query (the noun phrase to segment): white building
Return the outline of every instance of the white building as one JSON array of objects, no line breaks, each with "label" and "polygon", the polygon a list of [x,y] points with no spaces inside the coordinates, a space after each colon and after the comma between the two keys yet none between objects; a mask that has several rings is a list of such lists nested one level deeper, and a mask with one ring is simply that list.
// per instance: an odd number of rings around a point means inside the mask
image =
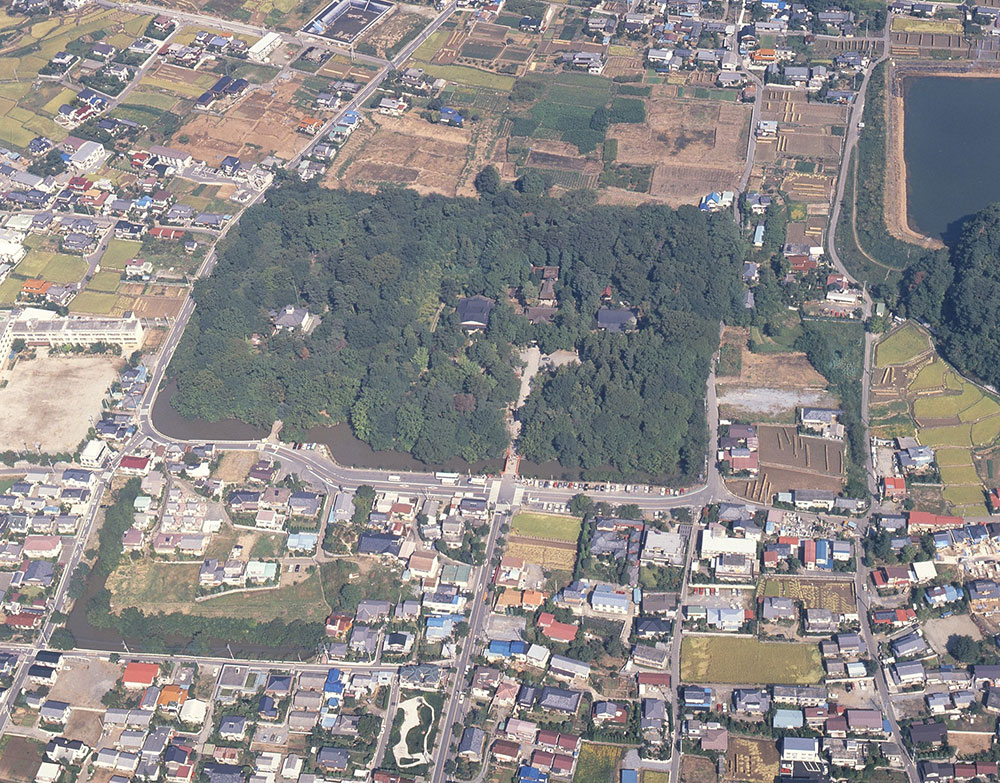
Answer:
[{"label": "white building", "polygon": [[130,311],[121,318],[94,318],[78,316],[61,317],[53,312],[33,308],[24,312],[14,323],[12,339],[24,339],[27,344],[52,347],[68,345],[92,345],[96,343],[106,343],[121,346],[123,351],[136,349],[142,346],[145,330],[141,320]]},{"label": "white building", "polygon": [[108,448],[104,442],[100,440],[95,439],[88,442],[81,453],[79,461],[83,467],[94,468],[101,468],[105,463],[110,453]]},{"label": "white building", "polygon": [[281,36],[277,33],[273,32],[269,32],[249,48],[247,52],[247,57],[252,61],[260,63],[264,63],[269,62],[270,56],[281,43]]}]

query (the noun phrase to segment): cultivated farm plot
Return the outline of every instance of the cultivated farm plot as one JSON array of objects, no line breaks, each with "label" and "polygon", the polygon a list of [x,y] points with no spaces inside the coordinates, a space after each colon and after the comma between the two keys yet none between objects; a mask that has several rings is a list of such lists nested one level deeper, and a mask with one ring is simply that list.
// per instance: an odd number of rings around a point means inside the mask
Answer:
[{"label": "cultivated farm plot", "polygon": [[744,781],[751,783],[774,780],[778,776],[780,757],[774,740],[735,736],[730,738],[726,761],[725,781]]},{"label": "cultivated farm plot", "polygon": [[616,772],[625,749],[617,745],[597,744],[584,742],[580,751],[573,783],[613,783],[617,776]]},{"label": "cultivated farm plot", "polygon": [[570,516],[525,512],[519,512],[513,516],[511,527],[512,534],[527,537],[558,540],[575,544],[578,540],[582,522],[579,518]]},{"label": "cultivated farm plot", "polygon": [[749,108],[743,105],[709,100],[664,99],[670,85],[655,86],[651,98],[646,101],[647,118],[645,123],[613,125],[607,137],[616,139],[618,144],[617,162],[622,164],[655,166],[650,192],[673,205],[695,202],[708,191],[734,188],[744,167],[745,140],[749,121]]},{"label": "cultivated farm plot", "polygon": [[508,540],[507,553],[512,556],[522,558],[527,562],[539,565],[546,570],[571,570],[575,562],[577,549],[575,543],[555,541],[549,541],[539,538],[511,535]]},{"label": "cultivated farm plot", "polygon": [[[290,160],[305,144],[304,138],[297,130],[300,120],[306,115],[294,106],[294,94],[301,84],[301,77],[295,77],[275,86],[273,90],[257,89],[228,110],[223,117],[202,113],[189,120],[180,130],[172,143],[189,152],[196,159],[214,165],[227,155],[235,155],[243,160],[257,162],[270,154]],[[182,136],[188,137],[187,143],[179,141]]]},{"label": "cultivated farm plot", "polygon": [[772,597],[790,598],[807,609],[826,609],[838,613],[856,612],[857,608],[854,586],[852,581],[812,580],[806,578],[784,577],[769,577],[758,583],[757,598]]},{"label": "cultivated farm plot", "polygon": [[681,656],[681,679],[685,682],[767,684],[812,684],[820,681],[824,675],[819,651],[814,644],[790,642],[763,642],[754,637],[699,636],[687,635],[682,639]]},{"label": "cultivated farm plot", "polygon": [[880,341],[876,349],[876,366],[881,367],[906,364],[923,355],[931,349],[930,341],[924,332],[911,322],[908,322]]},{"label": "cultivated farm plot", "polygon": [[408,116],[399,118],[379,117],[371,121],[375,131],[353,155],[342,151],[345,163],[342,172],[335,166],[331,168],[324,180],[329,185],[339,182],[350,187],[372,189],[385,182],[406,185],[424,194],[435,193],[450,196],[457,196],[461,176],[467,165],[469,146],[473,141],[472,130],[428,124],[416,117]]},{"label": "cultivated farm plot", "polygon": [[9,735],[7,743],[0,755],[0,780],[7,781],[11,783],[33,783],[36,779],[36,774],[42,762],[42,755],[43,745],[24,737]]}]

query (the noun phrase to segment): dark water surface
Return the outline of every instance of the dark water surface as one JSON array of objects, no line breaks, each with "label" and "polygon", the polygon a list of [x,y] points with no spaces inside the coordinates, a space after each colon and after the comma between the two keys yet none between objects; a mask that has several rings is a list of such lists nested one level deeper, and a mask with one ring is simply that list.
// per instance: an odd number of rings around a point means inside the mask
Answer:
[{"label": "dark water surface", "polygon": [[907,174],[907,206],[910,225],[920,232],[949,243],[956,240],[962,221],[1000,198],[1000,156],[996,153],[1000,140],[1000,79],[928,76],[915,76],[904,79],[904,151]]}]

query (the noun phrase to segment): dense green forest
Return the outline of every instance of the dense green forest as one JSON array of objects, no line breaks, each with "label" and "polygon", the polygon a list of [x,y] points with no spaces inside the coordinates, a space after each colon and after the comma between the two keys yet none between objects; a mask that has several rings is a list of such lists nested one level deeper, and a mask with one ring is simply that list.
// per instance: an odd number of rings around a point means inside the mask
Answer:
[{"label": "dense green forest", "polygon": [[[348,421],[356,435],[374,448],[402,450],[431,465],[458,455],[470,461],[502,455],[507,443],[503,413],[517,397],[516,349],[536,341],[543,351],[577,348],[583,361],[539,382],[523,412],[523,454],[531,459],[557,458],[566,466],[607,474],[625,470],[670,477],[700,468],[705,451],[704,386],[721,319],[744,319],[739,276],[744,248],[730,215],[709,216],[692,207],[596,207],[590,194],[571,193],[559,200],[524,189],[502,187],[494,173],[479,177],[480,199],[423,198],[410,191],[389,188],[372,195],[286,182],[269,192],[266,203],[250,208],[221,247],[215,272],[194,289],[198,306],[169,369],[180,390],[174,402],[182,414],[212,420],[233,416],[260,426],[281,418],[285,437],[295,438],[312,425]],[[516,313],[507,296],[511,289],[527,304],[537,295],[542,266],[559,266],[558,313],[553,324],[532,324]],[[612,335],[595,332],[595,317],[606,286],[611,288],[610,304],[639,308],[639,327],[632,332]],[[311,335],[272,333],[268,312],[290,304],[306,307],[323,321]],[[483,294],[497,301],[484,332],[463,332],[454,308],[461,295]]]}]

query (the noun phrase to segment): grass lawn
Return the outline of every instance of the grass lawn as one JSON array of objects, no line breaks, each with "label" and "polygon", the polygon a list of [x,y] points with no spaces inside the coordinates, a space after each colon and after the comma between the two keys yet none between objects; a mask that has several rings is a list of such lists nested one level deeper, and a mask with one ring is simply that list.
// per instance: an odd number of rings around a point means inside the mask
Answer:
[{"label": "grass lawn", "polygon": [[575,517],[537,513],[519,512],[512,519],[512,533],[529,537],[553,539],[574,543],[578,541],[582,520]]},{"label": "grass lawn", "polygon": [[615,774],[625,749],[614,745],[600,745],[584,742],[580,751],[576,771],[572,783],[614,783]]},{"label": "grass lawn", "polygon": [[982,398],[983,394],[971,384],[966,386],[960,394],[935,395],[918,398],[914,403],[914,413],[918,420],[953,417],[977,404]]},{"label": "grass lawn", "polygon": [[[79,294],[70,302],[69,309],[71,313],[85,313],[105,315],[112,311],[118,298],[116,294],[91,291],[85,290]],[[2,287],[0,287],[0,294],[2,294]]]},{"label": "grass lawn", "polygon": [[68,283],[80,281],[86,273],[88,266],[87,262],[81,257],[59,254],[55,254],[46,265],[42,273],[44,279],[57,283]]},{"label": "grass lawn", "polygon": [[142,243],[128,240],[112,239],[100,260],[101,270],[114,270],[123,271],[127,261],[140,255]]},{"label": "grass lawn", "polygon": [[16,298],[19,293],[23,283],[21,279],[9,277],[2,283],[0,283],[0,304],[10,304],[15,302]]},{"label": "grass lawn", "polygon": [[682,640],[681,659],[681,679],[686,682],[778,684],[816,684],[824,677],[818,648],[813,644],[774,642],[762,642],[753,637],[687,636]]},{"label": "grass lawn", "polygon": [[928,337],[916,326],[908,322],[879,343],[876,350],[876,365],[882,367],[890,365],[905,364],[926,351],[931,347]]},{"label": "grass lawn", "polygon": [[165,94],[157,91],[150,90],[136,89],[129,94],[128,98],[130,103],[142,105],[165,111],[170,110],[178,101],[177,96]]},{"label": "grass lawn", "polygon": [[935,359],[934,361],[923,367],[911,383],[910,382],[909,391],[919,391],[943,387],[945,384],[945,376],[948,371],[947,365],[939,359]]}]

